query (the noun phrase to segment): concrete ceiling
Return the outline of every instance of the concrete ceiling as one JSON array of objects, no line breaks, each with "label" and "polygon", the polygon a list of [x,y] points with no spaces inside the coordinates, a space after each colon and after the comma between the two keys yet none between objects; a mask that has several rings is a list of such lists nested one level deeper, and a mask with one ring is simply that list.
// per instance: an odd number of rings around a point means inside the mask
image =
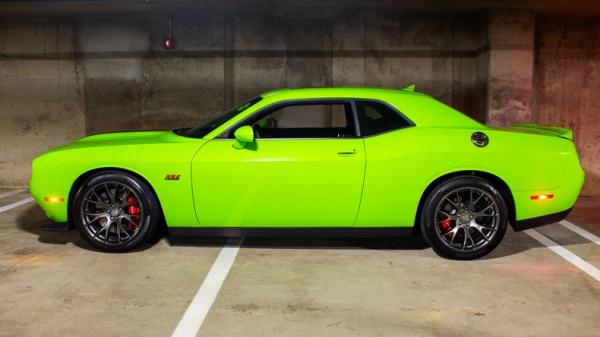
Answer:
[{"label": "concrete ceiling", "polygon": [[507,0],[503,1],[493,0],[450,0],[446,1],[432,0],[306,0],[154,0],[108,0],[104,1],[94,0],[64,1],[42,0],[0,0],[0,14],[58,14],[91,13],[136,12],[158,12],[171,11],[204,12],[212,13],[219,12],[271,12],[292,13],[313,12],[332,13],[361,11],[370,13],[447,12],[477,11],[491,9],[516,9],[533,10],[540,13],[594,16],[600,15],[600,0]]}]

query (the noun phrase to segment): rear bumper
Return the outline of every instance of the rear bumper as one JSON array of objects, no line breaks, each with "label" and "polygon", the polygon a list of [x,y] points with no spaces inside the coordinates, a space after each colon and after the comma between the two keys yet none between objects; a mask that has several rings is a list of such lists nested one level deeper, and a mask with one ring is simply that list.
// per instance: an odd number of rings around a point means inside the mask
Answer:
[{"label": "rear bumper", "polygon": [[[511,222],[516,230],[520,230],[543,225],[559,221],[565,218],[576,202],[583,184],[585,174],[575,156],[569,160],[566,168],[562,182],[558,188],[550,189],[542,189],[513,191],[512,195],[515,205],[515,221]],[[532,195],[547,194],[553,195],[553,197],[545,200],[532,199]]]},{"label": "rear bumper", "polygon": [[572,209],[572,208],[567,209],[567,210],[560,212],[546,215],[533,218],[515,221],[513,227],[515,231],[519,231],[527,229],[546,225],[558,222],[565,219],[568,215]]}]

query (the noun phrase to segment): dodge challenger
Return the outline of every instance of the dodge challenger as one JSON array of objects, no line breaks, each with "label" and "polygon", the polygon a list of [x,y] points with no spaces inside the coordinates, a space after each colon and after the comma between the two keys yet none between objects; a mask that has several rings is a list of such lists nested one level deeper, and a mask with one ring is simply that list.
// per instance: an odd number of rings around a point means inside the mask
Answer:
[{"label": "dodge challenger", "polygon": [[233,235],[380,236],[389,237],[407,233],[421,234],[439,256],[456,259],[475,259],[492,251],[501,241],[509,224],[516,231],[563,220],[574,205],[585,177],[573,141],[573,132],[565,128],[524,124],[502,129],[486,126],[423,93],[409,87],[401,90],[373,88],[322,88],[282,89],[264,93],[199,126],[168,131],[117,132],[92,135],[49,151],[33,160],[30,191],[48,217],[65,228],[75,228],[84,239],[99,250],[117,252],[135,249],[157,235],[164,225],[170,235],[229,236]]}]

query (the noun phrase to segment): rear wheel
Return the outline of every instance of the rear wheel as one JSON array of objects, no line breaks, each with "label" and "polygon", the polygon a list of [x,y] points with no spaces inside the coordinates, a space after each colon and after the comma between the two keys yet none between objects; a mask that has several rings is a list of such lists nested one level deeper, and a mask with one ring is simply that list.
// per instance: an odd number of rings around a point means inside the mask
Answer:
[{"label": "rear wheel", "polygon": [[155,235],[160,217],[160,209],[158,201],[146,183],[134,176],[126,173],[117,171],[106,171],[94,175],[85,180],[79,187],[74,197],[71,216],[80,235],[89,243],[100,250],[112,252],[120,252],[132,250],[140,246]]},{"label": "rear wheel", "polygon": [[491,252],[501,241],[505,233],[508,221],[508,213],[506,204],[501,194],[487,181],[478,177],[465,176],[450,179],[437,186],[426,199],[421,216],[421,228],[424,236],[436,253],[444,257],[463,260],[479,258]]}]

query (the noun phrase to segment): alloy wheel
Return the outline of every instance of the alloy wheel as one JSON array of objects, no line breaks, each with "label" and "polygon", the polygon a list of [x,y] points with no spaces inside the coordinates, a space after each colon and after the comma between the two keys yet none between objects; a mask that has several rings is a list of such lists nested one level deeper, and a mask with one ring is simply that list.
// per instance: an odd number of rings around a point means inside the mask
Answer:
[{"label": "alloy wheel", "polygon": [[145,214],[143,206],[137,193],[130,187],[122,183],[113,181],[99,183],[90,188],[84,196],[80,209],[80,215],[83,226],[91,238],[106,245],[116,246],[124,244],[134,239],[139,232],[145,219]]},{"label": "alloy wheel", "polygon": [[455,251],[462,252],[471,252],[479,250],[489,244],[497,234],[499,230],[500,220],[500,211],[497,203],[491,195],[482,189],[474,187],[461,187],[453,190],[445,194],[437,205],[435,213],[435,229],[438,236],[445,245]]}]

